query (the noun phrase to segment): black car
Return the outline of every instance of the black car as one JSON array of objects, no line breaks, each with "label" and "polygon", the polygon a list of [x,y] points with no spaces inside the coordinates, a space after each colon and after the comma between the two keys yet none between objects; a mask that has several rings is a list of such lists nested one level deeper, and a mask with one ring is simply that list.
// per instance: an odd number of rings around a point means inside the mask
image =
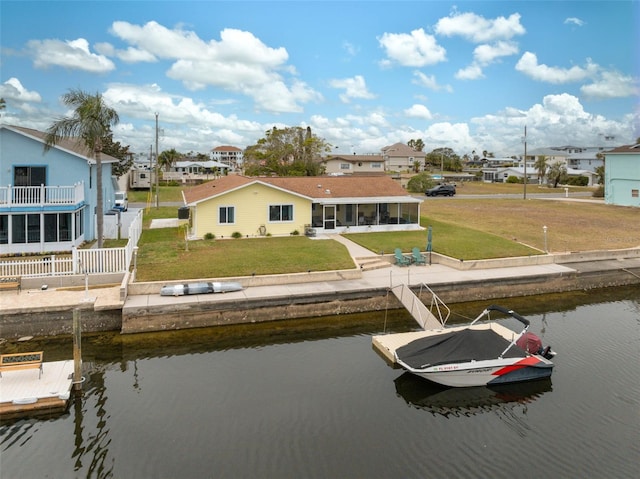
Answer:
[{"label": "black car", "polygon": [[439,185],[429,189],[425,192],[426,196],[436,196],[440,195],[445,196],[453,196],[457,193],[454,185]]}]

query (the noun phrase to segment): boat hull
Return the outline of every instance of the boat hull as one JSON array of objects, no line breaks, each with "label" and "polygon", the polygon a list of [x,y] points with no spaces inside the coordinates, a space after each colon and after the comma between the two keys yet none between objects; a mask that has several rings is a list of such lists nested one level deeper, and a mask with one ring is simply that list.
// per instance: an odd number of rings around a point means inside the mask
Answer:
[{"label": "boat hull", "polygon": [[163,296],[177,296],[203,294],[218,293],[224,293],[244,290],[241,284],[237,282],[196,282],[194,283],[189,283],[173,285],[166,285],[161,288],[160,295]]},{"label": "boat hull", "polygon": [[407,371],[418,376],[439,384],[451,387],[470,387],[512,383],[536,380],[550,377],[553,369],[553,363],[538,355],[533,355],[526,358],[521,358],[516,361],[506,359],[486,361],[475,361],[467,363],[453,364],[445,364],[423,369],[415,369],[399,362]]}]

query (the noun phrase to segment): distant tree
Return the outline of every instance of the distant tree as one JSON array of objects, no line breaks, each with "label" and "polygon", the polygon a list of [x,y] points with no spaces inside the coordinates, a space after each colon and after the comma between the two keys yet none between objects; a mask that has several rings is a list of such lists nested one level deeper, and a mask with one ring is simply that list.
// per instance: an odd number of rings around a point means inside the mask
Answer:
[{"label": "distant tree", "polygon": [[565,165],[560,162],[555,162],[554,164],[550,165],[547,174],[548,181],[552,183],[554,189],[557,187],[559,183],[563,182],[567,176],[567,170]]},{"label": "distant tree", "polygon": [[462,171],[462,163],[460,157],[450,148],[446,147],[444,148],[438,148],[429,153],[425,157],[425,166],[430,165],[434,168],[439,169],[443,168],[444,170],[451,171]]},{"label": "distant tree", "polygon": [[597,175],[597,184],[602,185],[604,184],[605,174],[605,167],[602,165],[595,168],[595,172]]},{"label": "distant tree", "polygon": [[168,171],[171,167],[175,165],[176,161],[182,156],[179,152],[172,148],[171,150],[166,150],[160,153],[158,160],[159,165],[164,171]]},{"label": "distant tree", "polygon": [[324,173],[324,168],[321,162],[322,154],[331,151],[331,146],[325,140],[314,135],[309,127],[305,129],[300,127],[288,127],[280,129],[275,127],[265,133],[264,138],[259,139],[257,143],[246,148],[243,156],[245,168],[245,174],[252,176],[266,175],[287,176],[317,176]]},{"label": "distant tree", "polygon": [[45,140],[44,151],[47,152],[64,138],[74,139],[83,143],[88,150],[88,156],[94,156],[96,163],[96,203],[97,231],[97,245],[99,249],[103,247],[104,207],[101,154],[102,150],[102,138],[111,135],[111,127],[119,124],[119,117],[116,111],[106,105],[101,94],[91,95],[79,89],[73,89],[63,95],[62,100],[66,106],[75,108],[71,117],[64,117],[57,120],[47,129]]},{"label": "distant tree", "polygon": [[425,145],[422,139],[411,139],[408,143],[407,145],[412,148],[416,151],[418,151],[422,152],[424,148]]},{"label": "distant tree", "polygon": [[6,107],[6,103],[4,99],[5,98],[0,98],[0,110],[4,110]]},{"label": "distant tree", "polygon": [[547,157],[543,155],[538,156],[534,164],[534,167],[538,174],[539,182],[541,185],[544,181],[545,177],[547,173]]},{"label": "distant tree", "polygon": [[102,139],[102,153],[121,160],[116,164],[112,164],[112,174],[119,178],[127,173],[133,164],[133,153],[129,151],[129,146],[123,146],[118,142],[113,142],[113,135],[110,133]]},{"label": "distant tree", "polygon": [[413,169],[415,173],[418,173],[420,171],[421,163],[419,160],[414,160],[413,165]]}]

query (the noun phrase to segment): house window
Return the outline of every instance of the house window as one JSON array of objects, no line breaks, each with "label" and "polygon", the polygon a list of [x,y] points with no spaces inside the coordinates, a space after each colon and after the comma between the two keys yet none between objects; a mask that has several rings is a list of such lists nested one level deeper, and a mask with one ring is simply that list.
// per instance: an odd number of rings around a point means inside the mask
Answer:
[{"label": "house window", "polygon": [[636,189],[632,189],[631,192],[631,196],[634,198],[638,198],[640,196],[639,192],[640,190]]},{"label": "house window", "polygon": [[278,222],[293,221],[293,205],[269,205],[269,222]]},{"label": "house window", "polygon": [[8,215],[0,215],[0,244],[8,244]]},{"label": "house window", "polygon": [[71,241],[71,213],[61,213],[59,214],[45,214],[45,242]]},{"label": "house window", "polygon": [[82,210],[75,212],[75,239],[79,238],[80,236],[84,234],[83,227],[83,210]]},{"label": "house window", "polygon": [[350,164],[348,163],[341,163],[340,165],[340,169],[343,170],[349,170],[350,168]]},{"label": "house window", "polygon": [[231,206],[227,206],[225,207],[219,207],[219,224],[235,224],[235,207]]},{"label": "house window", "polygon": [[371,168],[374,169],[378,169],[382,168],[382,163],[377,162],[375,163],[371,163]]},{"label": "house window", "polygon": [[14,186],[38,186],[46,184],[46,167],[37,167],[24,166],[20,167],[15,167],[14,172]]}]

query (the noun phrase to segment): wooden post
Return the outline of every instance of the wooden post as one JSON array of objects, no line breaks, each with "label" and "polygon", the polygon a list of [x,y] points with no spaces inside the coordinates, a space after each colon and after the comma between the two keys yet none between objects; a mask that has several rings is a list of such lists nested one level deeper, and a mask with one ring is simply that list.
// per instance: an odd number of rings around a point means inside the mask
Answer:
[{"label": "wooden post", "polygon": [[82,367],[81,344],[81,312],[79,308],[74,308],[73,313],[73,346],[74,368],[74,374],[73,379],[74,389],[77,393],[82,390],[82,385],[83,381],[82,376]]}]

